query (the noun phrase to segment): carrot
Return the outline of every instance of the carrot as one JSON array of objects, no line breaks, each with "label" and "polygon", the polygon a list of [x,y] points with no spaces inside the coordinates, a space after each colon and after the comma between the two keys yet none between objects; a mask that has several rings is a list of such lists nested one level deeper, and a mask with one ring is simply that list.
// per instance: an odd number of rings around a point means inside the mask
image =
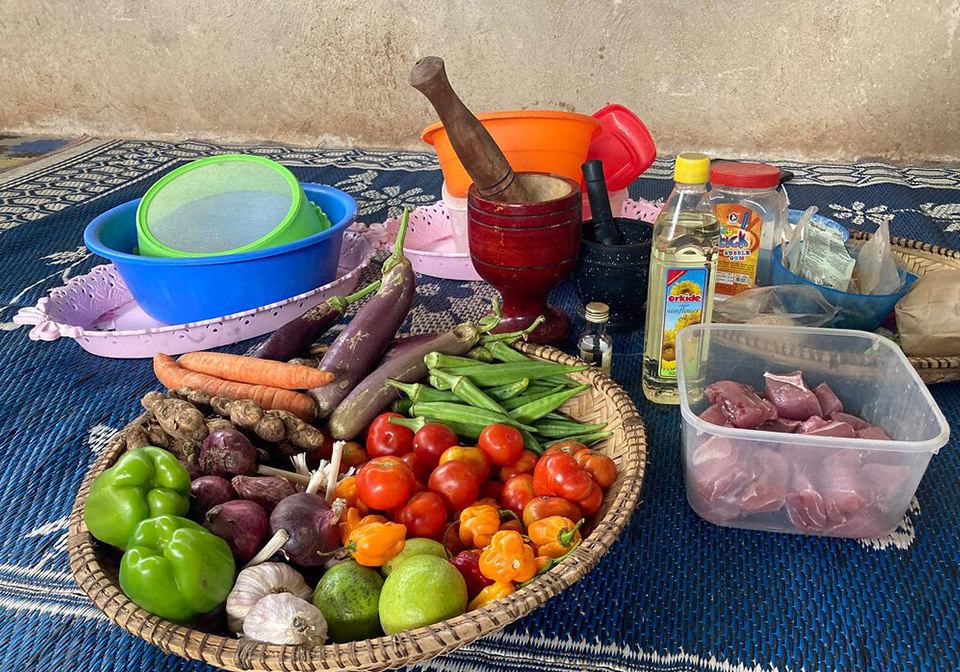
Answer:
[{"label": "carrot", "polygon": [[170,356],[158,352],[153,358],[154,371],[158,380],[169,389],[174,389],[184,386],[215,396],[223,396],[235,399],[252,399],[268,410],[287,410],[305,421],[310,422],[316,418],[317,409],[314,401],[305,394],[263,385],[254,385],[224,380],[207,374],[191,371],[182,367]]},{"label": "carrot", "polygon": [[238,355],[212,352],[195,352],[182,355],[177,362],[184,368],[226,380],[257,385],[264,385],[288,390],[309,389],[325,386],[334,379],[333,374],[312,367]]}]

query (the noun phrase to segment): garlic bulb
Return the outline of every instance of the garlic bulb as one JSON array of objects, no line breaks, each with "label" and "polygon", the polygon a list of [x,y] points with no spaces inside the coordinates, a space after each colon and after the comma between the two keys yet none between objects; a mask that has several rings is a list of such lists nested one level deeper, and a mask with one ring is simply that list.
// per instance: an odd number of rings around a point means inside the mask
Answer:
[{"label": "garlic bulb", "polygon": [[306,600],[288,593],[268,595],[261,598],[247,614],[243,622],[243,635],[252,640],[281,645],[299,645],[304,644],[323,645],[327,637],[327,624],[319,609]]},{"label": "garlic bulb", "polygon": [[242,570],[237,577],[235,584],[226,601],[226,610],[229,628],[236,633],[242,632],[244,620],[250,610],[260,600],[266,595],[288,593],[305,600],[311,599],[312,591],[298,572],[288,565],[281,563],[263,563]]}]

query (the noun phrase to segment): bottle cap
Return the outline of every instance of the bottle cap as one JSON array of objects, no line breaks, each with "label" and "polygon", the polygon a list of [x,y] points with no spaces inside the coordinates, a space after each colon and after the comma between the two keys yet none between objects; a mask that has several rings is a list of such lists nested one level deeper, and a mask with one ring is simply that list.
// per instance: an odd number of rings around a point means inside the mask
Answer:
[{"label": "bottle cap", "polygon": [[585,316],[586,321],[593,323],[606,323],[609,318],[609,308],[607,304],[600,302],[591,302],[586,305]]},{"label": "bottle cap", "polygon": [[768,164],[740,162],[719,162],[712,166],[710,172],[710,181],[714,184],[734,187],[749,188],[776,188],[780,182],[781,172],[779,168]]},{"label": "bottle cap", "polygon": [[674,181],[686,184],[696,184],[707,183],[710,170],[710,161],[709,157],[701,153],[683,153],[677,156],[675,165],[674,176]]}]

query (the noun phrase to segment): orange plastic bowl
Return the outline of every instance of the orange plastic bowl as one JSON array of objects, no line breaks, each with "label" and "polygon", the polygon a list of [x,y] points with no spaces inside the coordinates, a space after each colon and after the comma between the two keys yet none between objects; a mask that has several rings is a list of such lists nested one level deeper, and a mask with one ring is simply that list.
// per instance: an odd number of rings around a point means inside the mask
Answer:
[{"label": "orange plastic bowl", "polygon": [[[500,148],[515,171],[547,172],[567,177],[579,183],[582,179],[581,164],[585,161],[592,138],[601,132],[601,124],[591,116],[569,112],[540,110],[522,110],[485,113],[476,115]],[[449,194],[456,198],[465,198],[472,181],[453,149],[442,123],[438,122],[427,127],[422,134],[422,140],[435,147]]]}]

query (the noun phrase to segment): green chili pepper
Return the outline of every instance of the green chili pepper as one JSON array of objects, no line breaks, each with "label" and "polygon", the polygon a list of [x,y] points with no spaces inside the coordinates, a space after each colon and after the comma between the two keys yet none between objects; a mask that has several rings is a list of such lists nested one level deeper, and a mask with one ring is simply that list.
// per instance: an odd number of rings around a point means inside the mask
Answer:
[{"label": "green chili pepper", "polygon": [[477,408],[484,409],[507,415],[507,411],[496,401],[488,396],[466,377],[462,375],[457,376],[449,375],[441,369],[433,370],[433,376],[445,385],[458,397],[465,402]]},{"label": "green chili pepper", "polygon": [[539,419],[563,405],[568,400],[590,387],[589,385],[582,385],[575,388],[565,389],[530,402],[510,411],[511,416],[520,422],[529,423]]},{"label": "green chili pepper", "polygon": [[546,448],[548,448],[559,443],[566,441],[576,441],[588,445],[612,435],[612,431],[600,431],[586,434],[572,435],[564,438],[552,440],[546,443]]},{"label": "green chili pepper", "polygon": [[455,404],[447,402],[424,402],[422,403],[415,403],[409,411],[411,415],[422,415],[436,419],[443,423],[453,422],[469,424],[475,424],[479,423],[485,426],[493,424],[502,424],[530,431],[536,431],[533,427],[518,422],[505,414],[473,407],[463,404]]}]

